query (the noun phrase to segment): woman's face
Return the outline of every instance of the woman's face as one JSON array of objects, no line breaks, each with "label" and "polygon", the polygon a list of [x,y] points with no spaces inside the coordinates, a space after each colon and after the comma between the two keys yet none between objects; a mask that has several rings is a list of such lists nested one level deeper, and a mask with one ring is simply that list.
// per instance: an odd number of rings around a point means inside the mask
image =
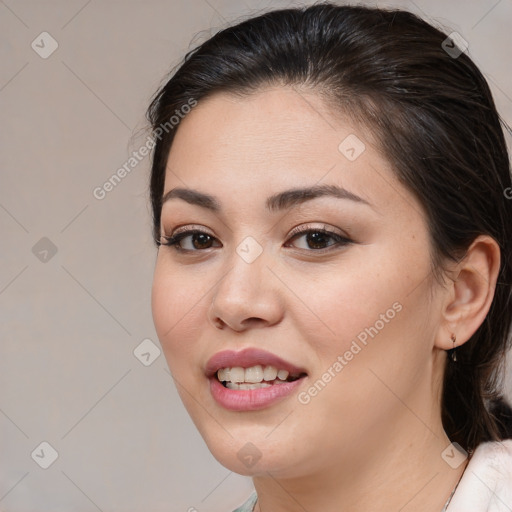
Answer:
[{"label": "woman's face", "polygon": [[416,199],[397,181],[387,161],[377,152],[369,133],[333,114],[317,95],[278,86],[242,98],[220,93],[200,102],[180,124],[168,160],[160,232],[176,244],[159,248],[154,278],[152,300],[154,323],[171,371],[184,404],[215,457],[228,468],[241,474],[256,475],[268,472],[285,477],[302,475],[349,460],[360,461],[384,443],[406,443],[425,438],[436,428],[439,414],[438,393],[443,360],[434,344],[440,316],[441,292],[431,280],[428,231],[423,211]]}]

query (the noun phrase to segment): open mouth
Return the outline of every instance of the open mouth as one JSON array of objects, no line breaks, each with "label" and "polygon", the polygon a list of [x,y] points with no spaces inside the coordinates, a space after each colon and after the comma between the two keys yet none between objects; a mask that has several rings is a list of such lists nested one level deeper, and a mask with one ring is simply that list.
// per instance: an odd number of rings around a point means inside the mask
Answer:
[{"label": "open mouth", "polygon": [[291,373],[287,370],[278,368],[271,365],[256,365],[246,368],[240,366],[221,368],[216,372],[216,376],[219,382],[226,388],[233,390],[248,390],[265,388],[295,381],[306,376],[306,373]]},{"label": "open mouth", "polygon": [[207,362],[204,369],[205,375],[210,381],[210,392],[212,397],[220,406],[229,411],[242,412],[256,411],[270,407],[294,395],[297,390],[308,376],[305,367],[296,365],[268,351],[255,347],[249,347],[239,351],[227,350],[215,353]]}]

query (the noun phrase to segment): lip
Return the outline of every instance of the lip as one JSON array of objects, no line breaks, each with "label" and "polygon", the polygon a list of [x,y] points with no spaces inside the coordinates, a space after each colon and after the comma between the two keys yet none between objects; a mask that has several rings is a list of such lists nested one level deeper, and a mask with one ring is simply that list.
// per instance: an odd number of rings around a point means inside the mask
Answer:
[{"label": "lip", "polygon": [[305,377],[299,379],[291,382],[287,382],[280,384],[274,384],[270,387],[248,390],[232,390],[224,387],[215,376],[210,378],[210,391],[212,396],[217,403],[224,408],[231,411],[255,411],[269,407],[291,395],[297,388],[303,384]]},{"label": "lip", "polygon": [[253,411],[267,408],[291,395],[297,388],[303,384],[304,376],[294,381],[277,384],[263,388],[247,390],[234,390],[224,387],[218,380],[216,374],[220,368],[239,366],[245,368],[257,365],[271,365],[277,368],[286,370],[291,374],[308,374],[305,370],[269,352],[259,349],[249,348],[238,352],[232,351],[223,351],[216,354],[207,362],[205,372],[210,381],[210,392],[215,401],[224,408],[231,411]]},{"label": "lip", "polygon": [[252,348],[248,348],[238,352],[229,350],[218,352],[208,360],[205,369],[206,376],[210,378],[214,376],[218,370],[222,368],[241,367],[247,368],[252,366],[259,365],[265,366],[270,365],[280,369],[286,370],[291,374],[296,374],[307,373],[305,369],[298,367],[287,361],[269,352],[260,349]]}]

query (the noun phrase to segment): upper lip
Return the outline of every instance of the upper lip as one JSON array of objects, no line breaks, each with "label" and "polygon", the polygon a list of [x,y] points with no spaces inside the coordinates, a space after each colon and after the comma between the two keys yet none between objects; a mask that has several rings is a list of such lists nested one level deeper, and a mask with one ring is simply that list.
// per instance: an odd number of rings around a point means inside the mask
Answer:
[{"label": "upper lip", "polygon": [[257,365],[265,366],[270,365],[280,369],[286,370],[292,375],[298,375],[306,373],[305,369],[298,367],[274,354],[257,348],[247,348],[240,351],[225,350],[217,353],[209,359],[206,365],[205,372],[208,378],[213,377],[219,369],[225,368],[240,367],[246,368]]}]

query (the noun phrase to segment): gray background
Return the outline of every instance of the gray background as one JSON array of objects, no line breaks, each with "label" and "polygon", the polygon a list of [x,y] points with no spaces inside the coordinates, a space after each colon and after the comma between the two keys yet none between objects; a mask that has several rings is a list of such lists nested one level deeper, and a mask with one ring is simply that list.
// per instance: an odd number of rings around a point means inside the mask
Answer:
[{"label": "gray background", "polygon": [[[101,201],[92,192],[99,187],[146,141],[144,114],[149,99],[167,73],[190,47],[231,22],[270,7],[290,6],[298,3],[224,0],[137,1],[59,0],[0,0],[0,101],[3,123],[0,151],[0,218],[1,240],[0,291],[0,511],[35,511],[229,511],[246,498],[253,484],[219,465],[210,455],[179,400],[156,337],[151,317],[150,290],[156,251],[152,243],[147,189],[149,161],[146,157]],[[512,120],[512,84],[511,69],[512,0],[364,2],[368,4],[403,7],[459,33],[469,42],[469,53],[488,78],[500,112],[510,124]],[[142,340],[151,339],[149,355],[140,357],[150,365],[146,367],[133,353]],[[59,455],[48,469],[40,468],[52,455],[41,442],[47,441]],[[47,59],[39,55],[51,49],[51,39],[39,35],[46,30],[59,46]]]}]

